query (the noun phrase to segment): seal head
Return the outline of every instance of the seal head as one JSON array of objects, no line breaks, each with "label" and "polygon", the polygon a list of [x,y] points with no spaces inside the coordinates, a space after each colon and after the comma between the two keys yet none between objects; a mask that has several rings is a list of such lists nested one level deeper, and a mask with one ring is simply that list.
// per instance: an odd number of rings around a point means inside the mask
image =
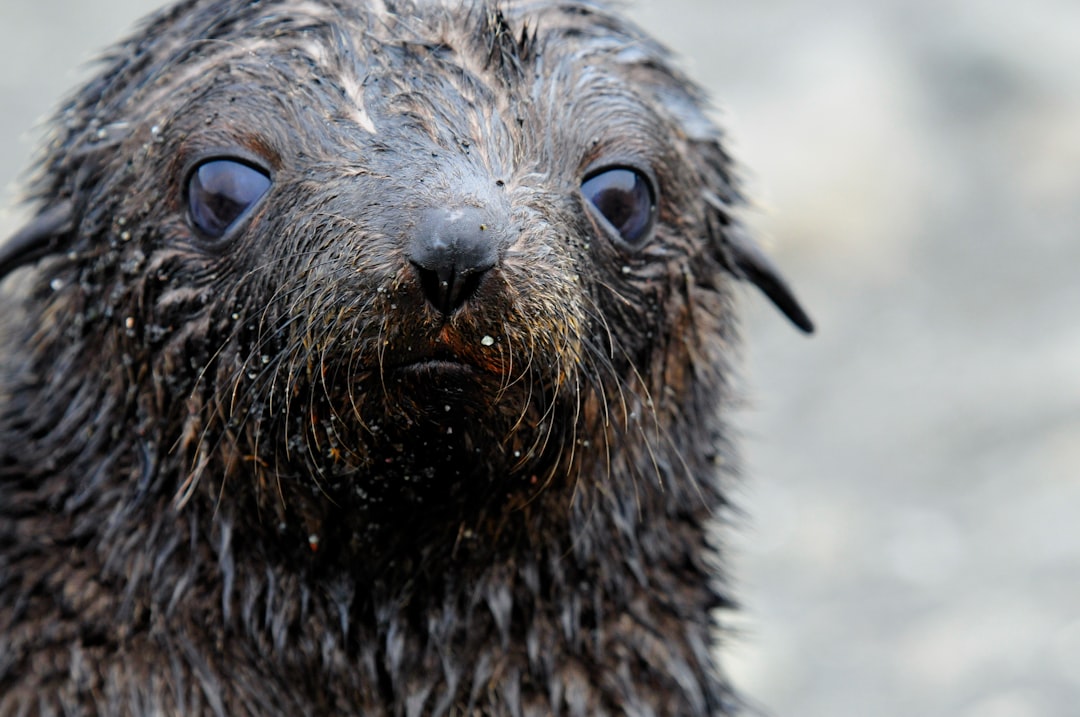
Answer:
[{"label": "seal head", "polygon": [[0,714],[40,705],[113,713],[266,714],[716,714],[734,711],[734,698],[715,667],[713,610],[728,603],[715,569],[710,526],[726,505],[720,483],[734,457],[719,412],[730,399],[734,285],[741,278],[757,284],[802,329],[812,325],[773,266],[745,235],[734,212],[741,199],[718,131],[706,117],[702,96],[654,41],[594,2],[278,1],[188,0],[156,14],[62,110],[33,190],[38,216],[0,250],[0,276],[19,273],[26,291],[6,295],[0,410]]}]

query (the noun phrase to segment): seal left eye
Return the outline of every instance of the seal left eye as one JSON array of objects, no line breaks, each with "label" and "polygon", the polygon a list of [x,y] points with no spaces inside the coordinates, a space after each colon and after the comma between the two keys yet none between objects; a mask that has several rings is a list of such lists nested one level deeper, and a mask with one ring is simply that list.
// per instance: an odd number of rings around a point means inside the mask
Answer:
[{"label": "seal left eye", "polygon": [[187,200],[191,220],[197,230],[206,237],[216,239],[223,237],[242,215],[266,193],[271,183],[269,176],[264,172],[240,161],[228,159],[216,159],[202,163],[192,173],[188,181]]},{"label": "seal left eye", "polygon": [[620,239],[630,248],[636,248],[643,244],[650,234],[656,213],[654,194],[650,181],[638,170],[625,167],[613,167],[594,173],[582,182],[581,189],[584,196],[618,233]]}]

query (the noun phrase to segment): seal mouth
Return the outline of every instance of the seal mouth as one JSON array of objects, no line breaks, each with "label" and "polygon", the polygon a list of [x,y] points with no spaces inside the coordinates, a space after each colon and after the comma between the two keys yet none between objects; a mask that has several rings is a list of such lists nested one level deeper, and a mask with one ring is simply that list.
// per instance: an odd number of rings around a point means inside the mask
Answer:
[{"label": "seal mouth", "polygon": [[479,372],[479,368],[456,359],[440,357],[428,357],[390,367],[393,371],[412,375],[422,378],[428,377],[435,378],[466,378],[474,376]]},{"label": "seal mouth", "polygon": [[416,338],[387,352],[383,365],[385,371],[402,375],[436,378],[473,378],[488,374],[498,374],[496,367],[491,365],[483,354],[474,351],[470,341],[449,327],[443,327],[437,336],[425,339]]},{"label": "seal mouth", "polygon": [[386,364],[384,368],[393,373],[422,378],[467,378],[475,376],[483,371],[482,367],[469,360],[469,356],[456,351],[444,341],[437,341],[423,347],[418,347],[404,355],[400,355]]}]

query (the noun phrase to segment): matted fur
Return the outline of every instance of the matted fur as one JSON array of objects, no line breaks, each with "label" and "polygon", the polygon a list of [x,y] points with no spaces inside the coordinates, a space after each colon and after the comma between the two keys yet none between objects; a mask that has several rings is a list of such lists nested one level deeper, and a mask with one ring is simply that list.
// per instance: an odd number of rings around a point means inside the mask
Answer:
[{"label": "matted fur", "polygon": [[[733,456],[720,417],[730,395],[733,280],[751,278],[797,320],[808,320],[728,211],[738,200],[719,133],[706,118],[699,91],[673,68],[665,50],[599,4],[571,1],[186,0],[154,16],[103,61],[100,73],[61,110],[32,191],[38,217],[0,252],[0,275],[16,274],[3,298],[0,400],[0,714],[215,715],[711,715],[735,713],[738,704],[717,669],[715,609],[728,603],[710,537]],[[446,318],[426,302],[406,249],[425,209],[476,206],[491,215],[500,258],[468,303]],[[272,188],[238,230],[217,241],[198,236],[187,214],[185,187],[192,166],[215,155],[246,158],[270,172]],[[643,167],[657,186],[657,221],[651,241],[638,250],[621,244],[578,191],[589,171],[614,164]]]}]

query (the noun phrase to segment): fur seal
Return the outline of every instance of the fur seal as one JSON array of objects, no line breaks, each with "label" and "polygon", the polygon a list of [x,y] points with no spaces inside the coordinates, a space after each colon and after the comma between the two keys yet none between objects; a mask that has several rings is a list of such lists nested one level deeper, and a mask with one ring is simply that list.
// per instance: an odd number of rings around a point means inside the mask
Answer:
[{"label": "fur seal", "polygon": [[0,315],[0,714],[191,715],[723,715],[738,712],[739,702],[716,664],[715,608],[730,604],[709,526],[726,505],[722,484],[735,459],[722,411],[732,397],[735,283],[752,281],[805,331],[812,325],[779,274],[745,234],[736,215],[741,198],[721,133],[706,117],[704,98],[659,45],[603,5],[589,0],[185,0],[150,17],[60,111],[30,194],[37,216],[0,249],[0,277],[11,275]]}]

